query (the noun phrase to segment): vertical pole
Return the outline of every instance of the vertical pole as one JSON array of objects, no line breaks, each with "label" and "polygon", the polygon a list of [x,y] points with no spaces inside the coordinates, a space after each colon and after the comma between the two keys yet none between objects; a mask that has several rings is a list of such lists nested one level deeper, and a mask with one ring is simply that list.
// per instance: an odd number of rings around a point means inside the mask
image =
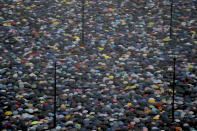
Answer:
[{"label": "vertical pole", "polygon": [[173,8],[174,2],[175,1],[171,0],[171,11],[170,24],[170,38],[172,42],[172,34],[173,36],[172,32],[173,20]]},{"label": "vertical pole", "polygon": [[[174,55],[173,61],[174,65],[172,66],[174,66],[173,79],[173,94],[172,98],[173,96],[172,101],[173,99],[172,104],[172,122],[174,122],[174,103],[175,99],[174,101],[175,93],[175,80],[176,78],[175,77],[176,73],[175,75],[176,69],[175,70],[176,66],[176,59]],[[170,34],[171,44],[174,44],[172,43],[173,41],[173,29],[172,31],[173,23],[173,8],[174,2],[175,1],[171,0],[171,12],[170,27]],[[175,50],[172,50],[173,54],[174,52],[173,51]]]},{"label": "vertical pole", "polygon": [[175,95],[175,86],[176,72],[176,59],[174,56],[173,62],[174,60],[174,64],[173,67],[174,65],[173,79],[173,95],[172,108],[172,122],[174,122],[174,107],[175,97],[174,99]]},{"label": "vertical pole", "polygon": [[56,128],[56,60],[54,60],[54,118],[53,121],[54,119],[53,123],[54,121],[53,125],[54,123],[54,128]]},{"label": "vertical pole", "polygon": [[85,23],[84,18],[84,12],[85,0],[82,0],[82,37],[81,35],[82,39],[82,41],[81,39],[83,46],[84,44],[84,25],[85,25],[84,21]]}]

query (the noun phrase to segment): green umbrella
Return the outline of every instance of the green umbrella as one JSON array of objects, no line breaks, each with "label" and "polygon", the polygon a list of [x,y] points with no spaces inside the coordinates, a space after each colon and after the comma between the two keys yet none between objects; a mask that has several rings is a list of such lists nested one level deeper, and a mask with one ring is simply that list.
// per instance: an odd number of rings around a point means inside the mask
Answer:
[{"label": "green umbrella", "polygon": [[32,124],[30,125],[36,125],[40,123],[38,121],[34,121],[30,123]]}]

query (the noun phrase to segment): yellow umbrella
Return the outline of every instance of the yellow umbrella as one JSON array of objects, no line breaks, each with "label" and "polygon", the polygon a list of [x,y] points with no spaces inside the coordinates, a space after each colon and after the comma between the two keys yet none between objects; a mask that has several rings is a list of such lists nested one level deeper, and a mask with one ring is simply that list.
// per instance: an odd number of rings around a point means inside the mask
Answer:
[{"label": "yellow umbrella", "polygon": [[30,123],[32,124],[30,125],[36,125],[40,123],[38,121],[34,121]]},{"label": "yellow umbrella", "polygon": [[5,114],[7,116],[12,115],[12,112],[10,111],[6,111]]}]

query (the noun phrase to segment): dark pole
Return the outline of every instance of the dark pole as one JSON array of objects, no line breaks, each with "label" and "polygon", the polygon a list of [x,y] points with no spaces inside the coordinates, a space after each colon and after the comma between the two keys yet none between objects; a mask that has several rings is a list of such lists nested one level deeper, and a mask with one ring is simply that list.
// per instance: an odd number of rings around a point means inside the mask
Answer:
[{"label": "dark pole", "polygon": [[[176,75],[176,59],[174,54],[173,62],[174,71],[173,74],[173,94],[172,98],[173,96],[172,100],[173,98],[172,105],[172,124],[174,121],[174,106],[175,98],[174,100],[175,94],[175,81],[176,77],[175,79]],[[174,44],[171,42],[175,42],[173,40],[173,29],[172,31],[173,23],[173,8],[174,2],[175,1],[171,0],[171,12],[170,27],[170,34],[171,44]],[[172,50],[173,52],[174,53],[174,50]]]},{"label": "dark pole", "polygon": [[54,60],[54,120],[53,118],[54,122],[53,125],[54,123],[54,128],[56,128],[56,60]]},{"label": "dark pole", "polygon": [[173,79],[173,95],[172,108],[172,122],[174,122],[174,104],[175,98],[174,100],[175,94],[175,86],[176,72],[176,59],[174,56],[173,62],[174,60],[174,64],[173,67],[174,65]]},{"label": "dark pole", "polygon": [[170,24],[170,38],[172,42],[172,35],[174,34],[172,34],[173,20],[173,8],[174,2],[175,1],[171,0],[171,11]]},{"label": "dark pole", "polygon": [[82,37],[81,35],[82,39],[81,37],[82,41],[81,39],[83,46],[84,44],[84,28],[85,24],[84,17],[84,12],[85,0],[82,0]]}]

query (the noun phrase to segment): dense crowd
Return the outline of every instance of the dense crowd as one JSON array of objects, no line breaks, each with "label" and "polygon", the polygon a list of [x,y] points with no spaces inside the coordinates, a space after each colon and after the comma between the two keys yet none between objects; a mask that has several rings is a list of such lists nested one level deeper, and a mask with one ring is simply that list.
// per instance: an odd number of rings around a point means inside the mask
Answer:
[{"label": "dense crowd", "polygon": [[[82,1],[76,0],[0,0],[0,120],[0,129],[5,131],[24,130],[34,131],[37,130],[52,129],[53,125],[54,66],[54,61],[57,61],[57,113],[57,126],[53,129],[73,131],[77,130],[86,131],[101,131],[132,130],[136,131],[140,130],[147,131],[173,130],[180,131],[188,130],[193,131],[197,130],[197,51],[197,37],[196,33],[197,29],[197,0],[174,0],[173,13],[173,18],[171,23],[171,0],[85,0],[84,7],[84,40],[82,40],[82,20],[83,16],[82,7]],[[176,57],[175,116],[175,122],[172,122],[172,91],[173,69],[173,58]],[[172,36],[170,39],[170,26],[171,25]]]}]

